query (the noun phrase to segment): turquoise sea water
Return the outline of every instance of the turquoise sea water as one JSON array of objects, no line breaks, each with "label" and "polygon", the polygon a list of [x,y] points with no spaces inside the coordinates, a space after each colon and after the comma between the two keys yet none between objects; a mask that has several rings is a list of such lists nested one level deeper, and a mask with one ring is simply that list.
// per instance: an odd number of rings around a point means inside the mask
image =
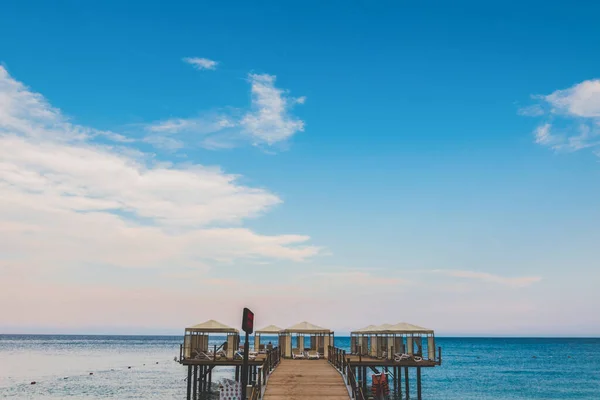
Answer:
[{"label": "turquoise sea water", "polygon": [[[186,369],[173,360],[179,353],[182,337],[152,336],[78,336],[0,335],[0,398],[27,399],[185,399]],[[425,399],[600,399],[600,339],[534,339],[438,338],[437,343],[443,349],[443,366],[423,371],[423,395]],[[213,381],[233,375],[233,369],[222,368],[213,375]],[[336,346],[348,349],[350,341],[348,337],[336,337]],[[221,343],[222,339],[216,338],[214,343]]]}]

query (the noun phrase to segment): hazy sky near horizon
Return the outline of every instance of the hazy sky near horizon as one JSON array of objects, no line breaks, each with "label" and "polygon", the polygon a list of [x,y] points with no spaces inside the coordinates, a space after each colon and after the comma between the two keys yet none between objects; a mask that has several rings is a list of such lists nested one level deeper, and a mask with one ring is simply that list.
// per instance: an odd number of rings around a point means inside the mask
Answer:
[{"label": "hazy sky near horizon", "polygon": [[370,324],[408,322],[432,328],[441,334],[552,335],[600,335],[600,270],[600,72],[598,4],[549,1],[466,2],[308,1],[216,2],[6,1],[0,7],[0,332],[178,333],[186,326],[211,319],[238,326],[242,306],[254,309],[257,325],[288,325],[305,320],[345,332]]}]

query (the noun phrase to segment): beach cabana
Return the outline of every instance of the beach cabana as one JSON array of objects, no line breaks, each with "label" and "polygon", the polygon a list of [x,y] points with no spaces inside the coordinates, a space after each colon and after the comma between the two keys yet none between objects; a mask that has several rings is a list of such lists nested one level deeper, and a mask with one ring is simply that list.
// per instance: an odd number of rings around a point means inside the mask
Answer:
[{"label": "beach cabana", "polygon": [[365,327],[351,332],[351,354],[355,354],[368,355],[369,351],[369,339],[368,332],[372,331],[378,327],[375,325],[369,325]]},{"label": "beach cabana", "polygon": [[356,354],[360,348],[361,355],[367,355],[373,357],[380,358],[384,350],[387,346],[387,337],[386,332],[393,324],[387,324],[375,325],[370,325],[364,328],[351,332],[351,344],[356,343],[351,349],[353,354]]},{"label": "beach cabana", "polygon": [[[270,325],[258,330],[254,332],[254,351],[258,351],[265,350],[263,345],[260,344],[261,336],[265,335],[266,336],[278,336],[282,328],[275,325]],[[261,345],[263,347],[261,350]]]},{"label": "beach cabana", "polygon": [[386,333],[389,328],[392,327],[392,324],[385,323],[375,327],[369,332],[370,340],[369,354],[370,356],[379,358],[382,357],[384,349],[386,349],[388,344],[388,338]]},{"label": "beach cabana", "polygon": [[[318,326],[305,321],[289,327],[280,332],[279,341],[279,345],[283,352],[283,356],[287,358],[292,358],[293,354],[303,354],[305,350],[317,351],[321,355],[326,358],[328,357],[328,347],[334,344],[334,332],[329,329]],[[293,337],[296,337],[296,348],[292,347]],[[306,347],[306,338],[310,339],[310,347]]]},{"label": "beach cabana", "polygon": [[[389,324],[384,324],[376,326],[371,325],[367,327],[351,332],[351,342],[355,344],[353,351],[356,355],[360,349],[362,355],[366,355],[377,358],[386,358],[390,359],[394,358],[394,354],[406,354],[418,356],[433,360],[435,359],[435,339],[433,330],[405,322],[401,322],[393,325]],[[426,340],[427,348],[424,352],[424,338]]]},{"label": "beach cabana", "polygon": [[212,349],[209,349],[209,339],[216,337],[225,337],[225,341],[217,348],[223,351],[228,359],[233,359],[236,350],[238,349],[240,340],[238,330],[215,320],[210,320],[205,322],[186,328],[184,337],[183,354],[184,359],[188,359],[196,357],[203,354],[209,354]]},{"label": "beach cabana", "polygon": [[[405,322],[401,322],[388,328],[387,333],[389,338],[387,350],[388,358],[392,358],[394,353],[405,353],[411,355],[416,355],[431,360],[435,360],[435,338],[433,330]],[[425,338],[427,346],[425,351],[423,347]]]}]

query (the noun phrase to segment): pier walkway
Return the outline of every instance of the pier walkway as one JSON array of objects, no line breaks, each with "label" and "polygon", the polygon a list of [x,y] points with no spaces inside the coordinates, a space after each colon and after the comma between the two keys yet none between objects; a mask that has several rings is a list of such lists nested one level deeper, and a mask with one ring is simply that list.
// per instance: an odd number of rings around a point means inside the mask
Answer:
[{"label": "pier walkway", "polygon": [[331,400],[346,400],[350,399],[347,388],[341,375],[327,360],[304,360],[282,359],[280,363],[270,376],[266,388],[263,399],[268,400],[306,400],[324,398]]}]

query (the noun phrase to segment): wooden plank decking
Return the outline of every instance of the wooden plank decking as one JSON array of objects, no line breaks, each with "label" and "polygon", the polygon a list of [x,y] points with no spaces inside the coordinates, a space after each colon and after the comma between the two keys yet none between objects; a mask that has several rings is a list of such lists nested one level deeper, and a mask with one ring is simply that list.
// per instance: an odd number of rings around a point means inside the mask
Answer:
[{"label": "wooden plank decking", "polygon": [[270,376],[268,380],[264,396],[264,400],[309,400],[313,399],[346,400],[350,398],[342,376],[336,371],[334,367],[325,360],[297,360],[283,359]]}]

